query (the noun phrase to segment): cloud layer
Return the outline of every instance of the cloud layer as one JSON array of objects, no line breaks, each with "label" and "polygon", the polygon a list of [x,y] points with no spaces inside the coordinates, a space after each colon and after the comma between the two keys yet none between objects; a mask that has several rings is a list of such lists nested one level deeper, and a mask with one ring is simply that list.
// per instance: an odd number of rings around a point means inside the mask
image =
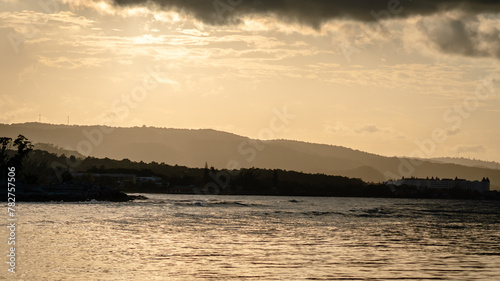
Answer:
[{"label": "cloud layer", "polygon": [[388,0],[362,0],[342,1],[318,0],[213,0],[113,0],[116,5],[144,5],[150,3],[157,4],[165,9],[172,9],[190,14],[204,22],[214,24],[237,23],[239,17],[252,14],[263,15],[273,14],[287,21],[296,21],[316,27],[331,19],[350,19],[362,21],[375,21],[381,19],[393,17],[408,17],[414,15],[429,15],[444,11],[461,10],[471,14],[482,13],[496,13],[500,11],[500,2],[491,0],[481,0],[477,1],[467,0],[430,0],[410,1]]},{"label": "cloud layer", "polygon": [[[446,54],[473,57],[487,57],[500,58],[500,30],[499,22],[500,2],[485,0],[474,1],[470,0],[426,0],[418,1],[404,0],[359,0],[347,1],[313,0],[304,1],[298,0],[112,0],[115,5],[121,7],[147,6],[153,9],[178,12],[192,16],[202,22],[212,25],[225,25],[247,23],[248,16],[260,16],[264,18],[271,16],[286,24],[293,24],[318,30],[328,29],[327,21],[334,20],[349,24],[363,25],[362,30],[372,39],[379,38],[375,34],[387,36],[388,32],[378,32],[370,29],[382,26],[385,31],[393,31],[394,26],[388,23],[400,19],[416,23],[417,31],[427,43],[427,47]],[[415,22],[412,16],[419,16]],[[372,24],[378,21],[380,26]],[[368,44],[372,43],[369,39]]]}]

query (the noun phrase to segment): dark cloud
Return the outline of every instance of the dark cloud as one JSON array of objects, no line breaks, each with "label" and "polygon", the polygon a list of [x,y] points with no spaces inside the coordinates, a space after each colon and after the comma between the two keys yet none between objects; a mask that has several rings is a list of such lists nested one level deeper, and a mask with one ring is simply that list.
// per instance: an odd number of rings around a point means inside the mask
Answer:
[{"label": "dark cloud", "polygon": [[430,40],[436,44],[440,50],[450,53],[454,53],[469,56],[473,55],[474,51],[474,45],[471,39],[471,34],[466,28],[465,23],[459,20],[453,19],[455,20],[449,20],[438,25],[435,25],[430,28],[426,27],[423,27],[423,31],[426,33]]},{"label": "dark cloud", "polygon": [[273,14],[285,20],[299,22],[313,26],[318,27],[324,22],[334,18],[345,19],[352,19],[362,21],[373,21],[390,17],[407,17],[413,15],[428,15],[443,11],[458,9],[471,13],[491,12],[496,13],[500,11],[500,1],[484,0],[473,1],[469,0],[364,0],[337,1],[333,0],[113,0],[118,5],[134,5],[157,4],[164,9],[172,9],[190,14],[206,23],[215,24],[237,23],[240,16],[251,14]]},{"label": "dark cloud", "polygon": [[500,30],[498,30],[496,25],[480,24],[478,17],[472,17],[461,19],[452,19],[444,17],[437,20],[429,20],[431,21],[422,20],[418,23],[419,29],[426,35],[429,40],[439,51],[450,54],[454,54],[473,57],[493,57],[500,58]]}]

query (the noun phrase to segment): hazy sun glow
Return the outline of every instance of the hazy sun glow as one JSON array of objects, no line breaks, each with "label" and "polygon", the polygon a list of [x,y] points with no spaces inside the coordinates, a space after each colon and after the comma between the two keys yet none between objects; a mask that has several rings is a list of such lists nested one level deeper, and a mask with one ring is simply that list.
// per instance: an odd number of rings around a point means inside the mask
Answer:
[{"label": "hazy sun glow", "polygon": [[[500,17],[495,13],[481,13],[470,15],[455,10],[390,18],[381,21],[335,18],[317,25],[308,18],[286,17],[279,13],[243,14],[244,4],[223,12],[228,21],[218,22],[217,10],[200,14],[163,9],[158,5],[117,6],[111,1],[54,1],[52,6],[42,7],[35,1],[1,1],[0,6],[1,70],[0,123],[37,121],[41,113],[42,122],[65,123],[69,114],[74,124],[102,124],[102,116],[109,116],[125,95],[132,95],[139,85],[147,90],[130,106],[130,112],[126,117],[112,120],[112,125],[125,126],[142,125],[183,128],[213,128],[253,137],[269,124],[273,109],[286,107],[297,117],[283,130],[274,137],[340,145],[385,155],[410,155],[437,132],[443,136],[429,157],[458,156],[500,161],[499,92]],[[145,78],[152,73],[158,83],[154,84]]]}]

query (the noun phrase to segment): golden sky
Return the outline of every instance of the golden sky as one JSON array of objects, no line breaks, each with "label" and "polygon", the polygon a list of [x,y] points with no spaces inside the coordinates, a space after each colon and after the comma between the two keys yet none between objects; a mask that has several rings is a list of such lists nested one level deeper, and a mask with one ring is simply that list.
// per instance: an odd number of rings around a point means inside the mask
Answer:
[{"label": "golden sky", "polygon": [[[361,5],[364,1],[354,1],[352,6],[323,1],[270,0],[271,6],[251,6],[257,1],[243,0],[188,1],[172,0],[140,1],[72,0],[0,0],[0,82],[0,123],[14,123],[39,121],[66,125],[68,115],[72,124],[103,124],[117,126],[151,126],[172,128],[212,128],[251,137],[269,137],[262,131],[273,128],[272,137],[338,145],[389,156],[417,156],[424,157],[459,156],[500,162],[500,24],[499,5],[484,1],[455,1],[458,5],[447,5],[446,1],[434,1],[436,8],[404,1],[374,1],[374,6]],[[277,130],[270,124],[277,111],[295,116]]]}]

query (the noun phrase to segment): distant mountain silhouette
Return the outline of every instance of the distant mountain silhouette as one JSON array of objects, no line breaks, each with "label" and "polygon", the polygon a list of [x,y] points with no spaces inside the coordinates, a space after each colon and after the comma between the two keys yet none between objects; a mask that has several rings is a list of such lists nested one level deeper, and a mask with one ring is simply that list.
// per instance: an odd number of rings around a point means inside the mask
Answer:
[{"label": "distant mountain silhouette", "polygon": [[431,158],[430,160],[436,161],[442,163],[450,163],[462,165],[472,167],[480,167],[494,169],[500,169],[500,163],[492,161],[486,161],[475,159],[462,158],[446,157],[441,157],[439,158]]},{"label": "distant mountain silhouette", "polygon": [[493,189],[500,189],[500,170],[493,167],[470,167],[453,163],[439,163],[437,159],[420,161],[419,165],[411,165],[411,159],[382,156],[339,146],[309,143],[299,141],[283,140],[259,141],[229,133],[206,129],[197,130],[157,128],[150,127],[116,128],[93,126],[79,126],[55,125],[36,123],[11,124],[0,124],[0,136],[14,137],[21,133],[34,143],[48,143],[86,155],[116,159],[127,158],[134,161],[155,162],[192,167],[203,167],[205,162],[217,168],[248,168],[253,167],[301,171],[309,173],[320,173],[358,178],[368,182],[380,182],[392,178],[404,176],[452,178],[458,177],[473,180],[480,180],[484,177],[489,177]]}]

